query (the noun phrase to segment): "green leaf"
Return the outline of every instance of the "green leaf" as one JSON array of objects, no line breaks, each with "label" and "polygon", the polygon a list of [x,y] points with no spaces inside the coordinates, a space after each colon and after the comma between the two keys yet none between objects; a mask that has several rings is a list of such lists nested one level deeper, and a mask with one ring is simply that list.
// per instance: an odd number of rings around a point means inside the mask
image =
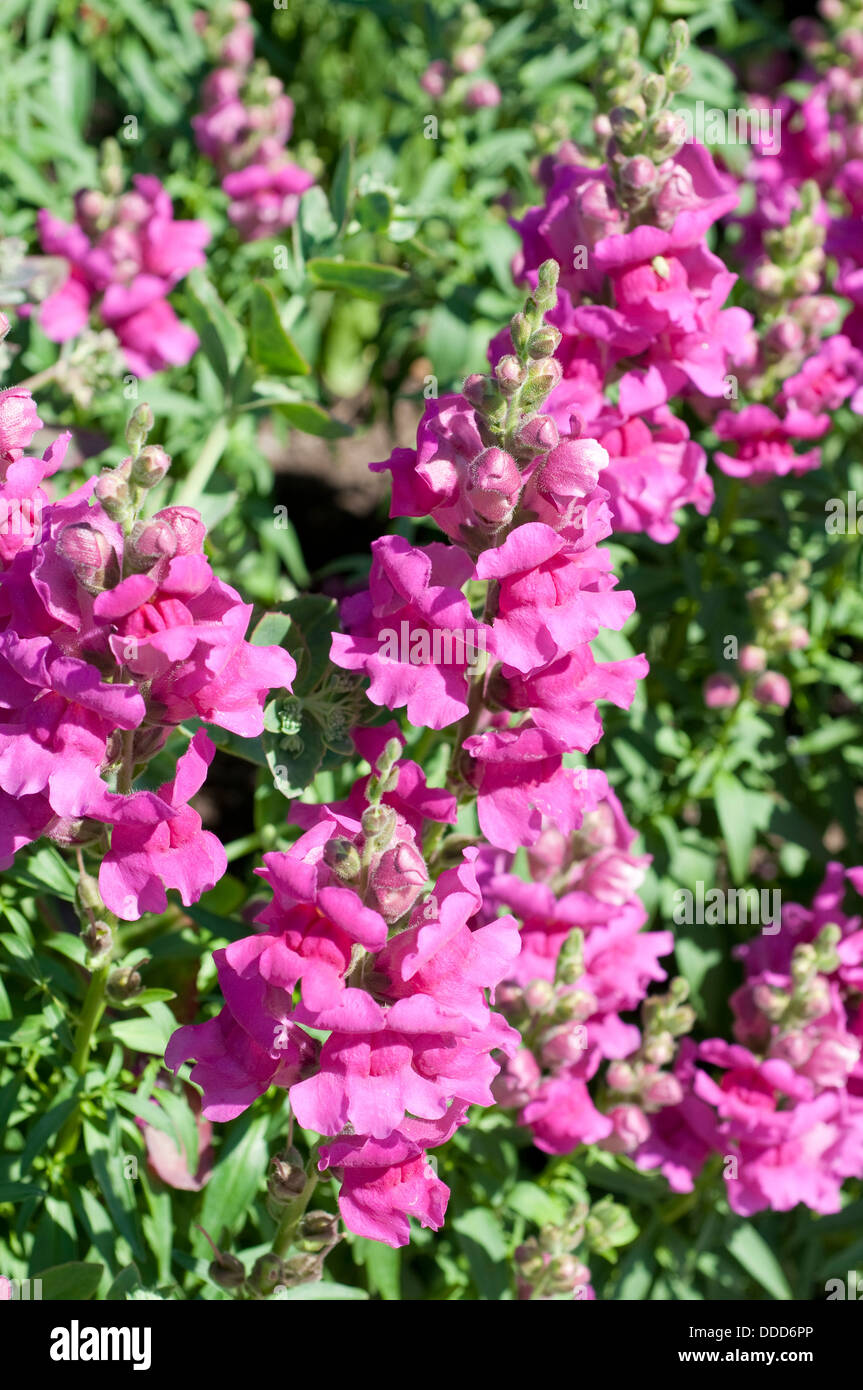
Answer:
[{"label": "green leaf", "polygon": [[285,641],[292,625],[291,613],[275,612],[264,613],[254,628],[248,639],[252,645],[263,646],[279,646],[286,645]]},{"label": "green leaf", "polygon": [[400,1251],[377,1241],[357,1237],[353,1243],[355,1256],[359,1258],[365,1267],[369,1285],[372,1291],[381,1295],[383,1301],[399,1301],[401,1297],[401,1258]]},{"label": "green leaf", "polygon": [[737,777],[724,769],[716,773],[713,786],[716,810],[721,830],[726,843],[729,866],[734,882],[739,885],[745,881],[758,829],[765,829],[770,817],[772,802],[763,794],[749,791]]},{"label": "green leaf", "polygon": [[231,1126],[231,1135],[206,1187],[199,1219],[199,1223],[218,1244],[224,1231],[233,1232],[242,1226],[249,1208],[258,1196],[269,1156],[269,1146],[267,1138],[268,1120],[267,1116],[256,1116]]},{"label": "green leaf", "polygon": [[76,1262],[69,1262],[43,1270],[31,1277],[42,1280],[42,1298],[46,1301],[85,1301],[91,1298],[98,1288],[104,1272],[104,1266],[98,1263]]},{"label": "green leaf", "polygon": [[14,1203],[34,1197],[44,1197],[48,1195],[43,1189],[32,1183],[11,1182],[0,1182],[0,1203],[8,1202]]},{"label": "green leaf", "polygon": [[487,1208],[477,1207],[457,1215],[452,1223],[459,1244],[465,1254],[482,1299],[498,1301],[510,1286],[506,1261],[507,1249],[500,1223],[495,1214]]},{"label": "green leaf", "polygon": [[308,261],[308,271],[315,283],[322,288],[341,290],[356,297],[376,300],[391,297],[404,290],[408,286],[411,277],[408,273],[395,267],[358,261],[341,261],[333,259],[319,258]]},{"label": "green leaf", "polygon": [[291,337],[283,327],[275,298],[271,290],[261,282],[255,282],[252,287],[250,340],[249,344],[250,354],[254,362],[264,368],[283,376],[304,375],[309,374],[310,368]]},{"label": "green leaf", "polygon": [[77,1096],[69,1096],[53,1106],[39,1118],[28,1133],[26,1142],[20,1159],[19,1170],[21,1175],[28,1172],[33,1161],[46,1147],[50,1139],[58,1132],[68,1116],[73,1112],[78,1103]]},{"label": "green leaf", "polygon": [[139,1272],[136,1265],[132,1264],[120,1271],[106,1292],[104,1301],[125,1301],[127,1294],[140,1285],[141,1281]]},{"label": "green leaf", "polygon": [[364,1301],[369,1299],[369,1294],[365,1290],[342,1284],[319,1281],[290,1288],[283,1288],[274,1297],[279,1301]]},{"label": "green leaf", "polygon": [[74,901],[76,883],[70,869],[59,853],[51,845],[45,845],[28,855],[21,855],[11,867],[4,871],[5,876],[15,882],[38,889],[42,893],[47,891],[66,901]]},{"label": "green leaf", "polygon": [[726,1248],[738,1262],[775,1300],[791,1300],[793,1296],[791,1288],[779,1263],[770,1247],[754,1226],[749,1223],[740,1223],[726,1242]]},{"label": "green leaf", "polygon": [[201,341],[201,347],[212,366],[223,387],[227,388],[230,381],[238,370],[246,352],[245,339],[242,328],[220,299],[215,289],[199,267],[192,271],[185,283],[189,315]]},{"label": "green leaf", "polygon": [[558,1224],[563,1221],[566,1211],[561,1201],[534,1183],[523,1181],[516,1183],[507,1200],[507,1205],[515,1212],[538,1225]]},{"label": "green leaf", "polygon": [[350,426],[333,418],[321,406],[309,401],[295,401],[293,402],[278,402],[273,407],[286,418],[292,427],[313,436],[332,439],[344,437],[353,433]]},{"label": "green leaf", "polygon": [[110,1035],[125,1046],[135,1051],[163,1057],[170,1034],[166,1035],[164,1028],[150,1018],[114,1021],[109,1028]]}]

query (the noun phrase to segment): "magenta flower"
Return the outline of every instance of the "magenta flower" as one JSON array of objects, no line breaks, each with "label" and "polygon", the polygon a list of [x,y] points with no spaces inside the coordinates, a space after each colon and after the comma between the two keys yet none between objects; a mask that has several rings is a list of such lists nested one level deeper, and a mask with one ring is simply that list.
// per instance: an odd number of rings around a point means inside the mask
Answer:
[{"label": "magenta flower", "polygon": [[575,770],[563,768],[563,746],[548,733],[529,724],[513,730],[494,730],[465,739],[464,750],[467,755],[466,777],[477,793],[477,809],[481,830],[492,845],[512,851],[535,842],[541,832],[544,815],[568,833],[580,826],[585,811],[593,808],[607,787],[604,775],[597,771]]},{"label": "magenta flower", "polygon": [[497,614],[492,625],[491,646],[495,656],[505,665],[526,675],[570,653],[580,644],[594,640],[602,627],[621,628],[635,607],[631,592],[611,592],[617,580],[607,572],[607,557],[600,552],[589,553],[580,560],[562,537],[542,523],[528,523],[513,530],[498,549],[484,552],[478,559],[476,572],[479,578],[497,580],[500,586]]},{"label": "magenta flower", "polygon": [[29,445],[34,434],[42,425],[36,406],[28,390],[14,387],[0,392],[0,467],[8,477],[8,465],[20,458]]},{"label": "magenta flower", "polygon": [[[81,193],[76,202],[77,223],[66,224],[43,209],[37,218],[44,252],[65,258],[70,268],[66,282],[40,305],[39,318],[44,333],[55,342],[64,342],[78,335],[87,325],[93,311],[101,323],[110,327],[119,339],[131,370],[142,377],[169,365],[185,365],[197,347],[197,335],[180,324],[166,299],[171,290],[192,268],[204,264],[204,247],[210,239],[209,227],[202,221],[174,221],[171,201],[156,178],[140,174],[133,179],[134,189],[109,204],[99,192]],[[101,231],[105,215],[111,217],[108,227]]]},{"label": "magenta flower", "polygon": [[126,798],[107,793],[101,818],[112,824],[111,847],[99,870],[99,887],[105,904],[123,920],[136,920],[145,912],[164,912],[167,907],[166,888],[177,889],[185,906],[195,902],[220,879],[228,867],[223,847],[216,835],[202,829],[201,817],[186,803],[202,786],[216,749],[205,733],[198,730],[184,754],[179,758],[174,778],[155,793],[137,792]]},{"label": "magenta flower", "polygon": [[246,242],[270,236],[293,224],[296,219],[302,194],[314,184],[314,178],[309,173],[288,161],[269,164],[256,163],[223,178],[222,187],[231,200],[227,214]]},{"label": "magenta flower", "polygon": [[475,573],[468,557],[460,548],[434,543],[418,549],[411,546],[399,536],[386,536],[373,543],[373,560],[368,591],[346,600],[342,606],[342,620],[348,632],[333,635],[331,656],[336,665],[365,673],[370,678],[369,699],[390,710],[405,706],[411,723],[440,730],[465,715],[469,664],[475,664],[485,630],[473,617],[460,587]]}]

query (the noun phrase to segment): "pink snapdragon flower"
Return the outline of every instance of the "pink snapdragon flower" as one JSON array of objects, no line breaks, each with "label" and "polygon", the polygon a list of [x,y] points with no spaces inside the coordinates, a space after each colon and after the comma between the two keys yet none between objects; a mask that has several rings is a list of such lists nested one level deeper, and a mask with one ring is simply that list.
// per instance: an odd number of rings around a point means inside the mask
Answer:
[{"label": "pink snapdragon flower", "polygon": [[[148,175],[136,175],[133,180],[134,189],[110,204],[98,192],[78,195],[75,224],[66,224],[43,209],[37,218],[43,251],[64,258],[70,267],[66,283],[42,302],[39,311],[40,326],[54,342],[66,342],[86,329],[92,314],[116,334],[131,370],[143,378],[170,365],[186,365],[197,347],[197,336],[177,320],[166,296],[190,270],[205,263],[204,248],[210,239],[210,230],[203,221],[174,221],[172,203],[157,179]],[[112,218],[107,228],[101,229],[106,213]]]},{"label": "pink snapdragon flower", "polygon": [[[126,797],[107,794],[102,815],[113,824],[110,848],[99,869],[99,888],[106,906],[123,920],[137,920],[146,912],[163,913],[167,907],[166,888],[176,888],[187,907],[213,888],[226,871],[227,862],[222,844],[214,834],[203,830],[200,816],[187,803],[203,785],[216,748],[204,732],[199,730],[177,763],[175,776],[155,793],[138,792]],[[96,806],[89,806],[88,815],[98,814]]]},{"label": "pink snapdragon flower", "polygon": [[[387,535],[374,543],[369,590],[343,602],[342,617],[347,633],[333,635],[332,660],[343,669],[362,671],[370,677],[369,698],[388,709],[406,706],[411,723],[440,729],[466,715],[467,675],[485,637],[485,628],[474,619],[461,588],[475,573],[469,557],[460,548],[436,543],[420,548],[413,547],[400,537]],[[443,659],[435,653],[444,651],[444,639],[449,646]]]}]

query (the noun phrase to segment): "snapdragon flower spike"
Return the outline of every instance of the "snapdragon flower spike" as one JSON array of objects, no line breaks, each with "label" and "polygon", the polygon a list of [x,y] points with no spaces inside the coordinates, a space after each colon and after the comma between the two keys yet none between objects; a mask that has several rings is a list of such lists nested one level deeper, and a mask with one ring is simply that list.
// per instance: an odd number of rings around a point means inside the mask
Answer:
[{"label": "snapdragon flower spike", "polygon": [[211,71],[202,89],[203,110],[191,119],[199,149],[214,163],[222,180],[222,188],[229,198],[228,216],[245,242],[272,236],[295,222],[301,197],[314,183],[312,175],[289,160],[284,150],[292,130],[294,103],[263,61],[254,62],[254,35],[246,14],[237,14],[235,26],[226,34],[205,15],[202,27],[208,39],[221,41],[220,56],[227,65]]},{"label": "snapdragon flower spike", "polygon": [[[618,593],[601,543],[612,524],[600,478],[608,456],[600,445],[536,412],[561,378],[553,356],[560,335],[544,321],[555,299],[556,266],[550,262],[511,330],[513,347],[492,376],[468,378],[464,394],[430,403],[416,453],[398,450],[388,465],[394,473],[394,513],[432,514],[448,540],[418,547],[394,535],[375,542],[368,590],[345,600],[330,653],[336,665],[367,674],[371,700],[432,731],[457,725],[446,788],[429,788],[395,724],[354,732],[355,747],[372,768],[341,802],[293,805],[291,817],[304,831],[290,850],[267,854],[261,872],[274,899],[256,918],[263,931],[215,953],[224,1006],[218,1021],[179,1030],[168,1051],[171,1067],[192,1058],[207,1117],[234,1115],[274,1082],[284,1087],[299,1124],[325,1137],[318,1167],[337,1172],[342,1218],[352,1231],[398,1245],[408,1240],[407,1212],[436,1228],[443,1219],[447,1191],[431,1172],[424,1151],[451,1135],[469,1104],[492,1105],[497,1085],[526,1090],[519,1104],[537,1106],[535,1132],[557,1151],[612,1134],[614,1123],[594,1106],[586,1085],[604,1058],[635,1052],[640,1036],[619,1015],[640,1002],[650,981],[665,978],[657,959],[671,947],[664,934],[639,934],[646,914],[629,896],[642,862],[627,853],[632,837],[602,772],[564,766],[566,752],[592,746],[601,733],[595,702],[607,698],[627,706],[646,667],[643,657],[598,665],[588,646],[604,626],[621,626],[632,611],[632,596]],[[551,1074],[528,1076],[519,1032],[491,1007],[497,987],[520,988],[526,943],[495,880],[503,874],[515,903],[518,891],[505,872],[519,846],[538,843],[550,827],[601,837],[593,869],[597,898],[580,889],[565,898],[563,911],[593,926],[584,962],[542,1031],[542,1064]],[[490,850],[443,840],[439,873],[432,856],[457,816],[457,801],[473,800]],[[577,1026],[595,1014],[589,1064],[580,1056]],[[544,888],[543,915],[554,913],[554,894]],[[223,1089],[217,1058],[227,1051]]]},{"label": "snapdragon flower spike", "polygon": [[164,451],[144,443],[153,419],[148,407],[138,407],[126,435],[135,455],[57,501],[49,501],[37,483],[62,460],[63,440],[40,460],[18,457],[8,465],[7,481],[32,483],[31,498],[39,503],[38,527],[3,554],[7,564],[0,579],[0,857],[7,866],[20,848],[45,834],[62,845],[101,845],[100,889],[105,906],[127,921],[166,907],[165,889],[176,888],[187,906],[213,887],[225,870],[224,850],[187,802],[201,787],[215,747],[201,730],[178,761],[175,775],[156,792],[133,791],[134,775],[161,749],[178,723],[192,716],[246,735],[261,733],[263,702],[271,685],[289,687],[296,670],[292,658],[278,647],[251,648],[244,635],[252,609],[216,579],[203,552],[205,527],[193,508],[168,507],[144,524],[137,521],[138,509],[171,463]]},{"label": "snapdragon flower spike", "polygon": [[[387,923],[326,865],[325,846],[345,832],[342,823],[320,821],[289,852],[267,855],[265,875],[275,888],[274,903],[258,918],[270,930],[215,953],[226,1004],[219,1023],[182,1028],[173,1038],[166,1058],[173,1068],[191,1056],[197,1060],[191,1078],[204,1087],[204,1114],[216,1119],[243,1108],[237,1098],[261,1094],[273,1081],[287,1087],[292,1110],[301,1124],[335,1140],[322,1152],[320,1165],[363,1169],[344,1181],[340,1210],[350,1229],[372,1234],[371,1214],[361,1215],[365,1202],[376,1206],[375,1237],[400,1245],[408,1239],[404,1212],[416,1204],[404,1198],[432,1180],[420,1157],[437,1130],[445,1138],[469,1104],[492,1104],[490,1085],[500,1065],[492,1054],[513,1050],[519,1038],[489,1006],[484,993],[498,982],[519,949],[515,923],[507,917],[473,930],[471,923],[482,905],[471,858],[440,876],[432,896],[414,908],[407,929],[387,944]],[[246,1037],[241,1049],[234,1048],[223,1089],[213,1051],[238,1030]],[[440,1186],[433,1206],[420,1208],[428,1224],[438,1225],[443,1215],[445,1190]],[[285,1047],[303,1061],[280,1068],[280,1056]],[[315,1044],[306,1028],[329,1031],[324,1045]],[[247,1070],[239,1086],[236,1073],[240,1058]],[[427,1145],[414,1142],[421,1131],[429,1137]]]},{"label": "snapdragon flower spike", "polygon": [[[686,1191],[711,1152],[725,1156],[726,1191],[732,1210],[745,1217],[765,1209],[789,1211],[800,1202],[821,1213],[837,1212],[841,1207],[840,1189],[846,1177],[863,1177],[863,1078],[860,986],[863,981],[863,933],[860,915],[848,915],[842,908],[847,889],[863,890],[863,871],[831,863],[809,910],[798,904],[784,904],[780,932],[761,935],[735,951],[744,962],[746,979],[732,997],[735,1042],[712,1038],[688,1050],[676,1073],[685,1093],[679,1104],[664,1110],[651,1138],[634,1157],[642,1167],[661,1166]],[[680,1168],[684,1154],[688,1175]]]}]

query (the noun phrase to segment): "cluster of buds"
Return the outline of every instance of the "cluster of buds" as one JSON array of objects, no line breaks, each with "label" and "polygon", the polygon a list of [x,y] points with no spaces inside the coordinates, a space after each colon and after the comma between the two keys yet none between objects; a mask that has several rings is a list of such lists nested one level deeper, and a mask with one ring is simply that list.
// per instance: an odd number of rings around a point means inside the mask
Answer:
[{"label": "cluster of buds", "polygon": [[465,106],[469,109],[498,106],[501,100],[501,91],[489,77],[480,75],[486,56],[486,44],[493,32],[493,23],[482,14],[476,4],[468,4],[462,11],[457,32],[449,37],[448,46],[451,56],[449,60],[437,59],[431,62],[420,79],[420,86],[429,96],[449,107]]},{"label": "cluster of buds", "polygon": [[95,397],[112,389],[128,368],[118,339],[110,328],[96,329],[85,328],[63,352],[58,359],[53,374],[58,386],[82,409],[88,408]]},{"label": "cluster of buds", "polygon": [[772,403],[780,386],[817,352],[825,331],[837,322],[838,312],[836,301],[826,295],[807,294],[794,298],[786,298],[781,294],[770,297],[763,296],[758,317],[757,348],[751,363],[741,369],[747,401]]},{"label": "cluster of buds", "polygon": [[217,0],[208,9],[197,11],[194,20],[195,26],[203,40],[210,62],[244,66],[253,60],[254,48],[254,33],[251,23],[251,7],[243,0]]},{"label": "cluster of buds", "polygon": [[[863,78],[863,3],[859,0],[820,0],[818,10],[823,23],[808,17],[795,20],[791,27],[792,35],[802,46],[808,59],[817,70],[832,78],[839,72],[850,78]],[[830,82],[841,102],[834,109],[846,109],[847,97],[856,97],[856,107],[849,113],[857,119],[858,131],[863,113],[863,89],[859,86],[849,91],[850,83]]]},{"label": "cluster of buds", "polygon": [[823,927],[814,941],[796,945],[791,958],[789,988],[783,988],[764,982],[754,985],[751,994],[753,1006],[777,1030],[771,1048],[771,1055],[780,1055],[796,1064],[798,1047],[793,1040],[797,1030],[828,1012],[830,1008],[830,985],[827,977],[839,968],[840,962],[837,947],[843,936],[839,925],[830,923]]},{"label": "cluster of buds", "polygon": [[[499,480],[496,488],[484,489],[501,492],[506,498],[517,494],[521,485],[517,464],[523,465],[556,446],[559,437],[556,425],[550,417],[534,413],[561,380],[562,370],[554,355],[561,338],[559,330],[545,322],[545,315],[556,306],[559,268],[555,261],[549,260],[540,265],[536,289],[527,299],[523,310],[512,317],[510,335],[513,351],[499,358],[492,374],[472,374],[464,382],[464,394],[477,413],[479,431],[485,444],[506,454],[515,467],[510,470],[505,459],[495,457],[493,470]],[[476,478],[472,491],[482,491],[485,454],[475,461]]]},{"label": "cluster of buds", "polygon": [[810,595],[806,583],[811,573],[810,563],[802,557],[794,561],[786,576],[774,571],[763,584],[749,591],[747,599],[756,633],[756,641],[742,648],[738,660],[739,669],[746,676],[755,676],[751,695],[760,704],[787,708],[791,698],[791,689],[787,677],[768,668],[792,651],[803,651],[809,646],[811,639],[808,629],[800,620],[801,610],[808,604]]},{"label": "cluster of buds", "polygon": [[814,295],[821,286],[825,261],[824,243],[826,235],[825,225],[817,219],[821,196],[817,182],[806,180],[798,190],[799,204],[790,214],[787,225],[766,231],[763,239],[766,254],[753,269],[752,284],[768,307],[801,296]]},{"label": "cluster of buds", "polygon": [[[324,862],[342,882],[353,887],[365,904],[379,913],[389,925],[395,924],[409,912],[427,883],[428,872],[413,829],[404,817],[391,806],[382,804],[382,797],[397,792],[399,779],[398,761],[401,751],[399,739],[390,739],[376,762],[365,792],[367,804],[360,817],[360,834],[353,839],[340,837],[328,840],[323,851]],[[357,945],[352,968],[360,979],[369,957],[362,947]]]},{"label": "cluster of buds", "polygon": [[[588,1047],[588,1032],[586,1021],[597,1012],[598,1002],[592,992],[576,987],[584,972],[584,932],[575,927],[566,937],[557,959],[554,981],[536,979],[523,988],[512,982],[501,985],[496,1000],[508,1019],[521,1033],[526,1051],[523,1061],[532,1053],[542,1069],[553,1073],[570,1067],[582,1058]],[[507,1086],[517,1085],[518,1065],[513,1063],[506,1081]],[[518,1105],[520,1098],[513,1094],[508,1097],[506,1103]]]},{"label": "cluster of buds", "polygon": [[688,985],[684,979],[675,977],[665,994],[649,996],[642,1005],[642,1039],[640,1047],[625,1059],[610,1062],[606,1075],[606,1112],[614,1127],[612,1133],[600,1145],[613,1153],[633,1153],[650,1136],[650,1123],[646,1116],[681,1102],[683,1093],[679,1080],[668,1068],[674,1061],[678,1039],[691,1031],[696,1019],[695,1010],[687,1003]]},{"label": "cluster of buds", "polygon": [[537,1237],[532,1237],[516,1248],[514,1255],[518,1299],[523,1300],[554,1301],[589,1298],[592,1294],[590,1288],[590,1270],[575,1253],[584,1242],[587,1224],[593,1217],[586,1202],[575,1205],[561,1225],[544,1225]]},{"label": "cluster of buds", "polygon": [[271,1159],[267,1187],[267,1211],[283,1230],[286,1224],[290,1231],[290,1243],[286,1254],[269,1251],[257,1257],[248,1273],[239,1257],[215,1250],[215,1257],[209,1268],[209,1275],[214,1283],[232,1293],[236,1299],[258,1301],[277,1295],[280,1290],[320,1281],[325,1259],[341,1238],[338,1217],[322,1210],[302,1211],[307,1183],[307,1174],[299,1151],[290,1145]]},{"label": "cluster of buds", "polygon": [[689,68],[679,61],[689,44],[688,25],[681,19],[671,25],[658,72],[647,72],[639,59],[639,38],[634,28],[626,27],[613,54],[600,66],[596,84],[599,113],[593,125],[598,139],[606,144],[606,154],[620,205],[638,220],[640,215],[662,226],[662,202],[674,202],[674,187],[665,187],[684,172],[674,167],[674,159],[687,139],[686,119],[669,109],[673,98],[687,86],[692,76]]},{"label": "cluster of buds", "polygon": [[730,675],[717,672],[706,679],[703,690],[704,700],[709,709],[735,706],[743,694],[749,695],[761,706],[786,709],[791,702],[792,688],[787,676],[771,668],[791,652],[806,650],[812,639],[807,628],[799,619],[801,610],[809,603],[809,591],[805,582],[810,577],[811,565],[802,557],[794,562],[786,575],[776,572],[770,574],[765,582],[749,591],[747,597],[756,639],[742,647],[737,658],[738,669],[743,679],[743,687]]}]

